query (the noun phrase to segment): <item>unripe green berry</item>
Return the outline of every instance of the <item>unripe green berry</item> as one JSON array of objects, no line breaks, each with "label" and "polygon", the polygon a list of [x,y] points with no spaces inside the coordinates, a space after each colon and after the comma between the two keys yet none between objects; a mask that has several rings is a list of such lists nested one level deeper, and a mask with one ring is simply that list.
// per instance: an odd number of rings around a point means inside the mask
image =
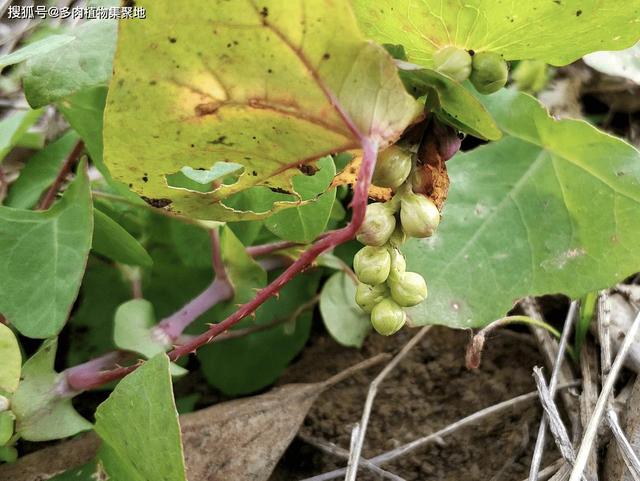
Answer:
[{"label": "unripe green berry", "polygon": [[427,286],[425,280],[420,274],[413,272],[405,272],[400,276],[390,278],[388,283],[391,293],[392,299],[401,306],[406,307],[414,306],[425,300],[427,296]]},{"label": "unripe green berry", "polygon": [[393,247],[400,247],[405,243],[406,239],[406,235],[401,226],[397,223],[396,227],[388,242]]},{"label": "unripe green berry", "polygon": [[382,283],[375,286],[367,285],[369,284],[359,283],[356,289],[355,300],[356,302],[363,311],[370,314],[374,307],[386,298],[390,296],[389,290],[386,284]]},{"label": "unripe green berry", "polygon": [[496,92],[506,85],[508,77],[508,68],[507,64],[499,54],[492,52],[479,52],[474,55],[472,65],[472,71],[470,77],[471,82],[479,93],[484,94],[490,94]]},{"label": "unripe green berry", "polygon": [[433,57],[435,70],[446,75],[459,82],[462,82],[468,78],[472,70],[472,59],[467,51],[453,46],[447,46],[434,53]]},{"label": "unripe green berry", "polygon": [[440,214],[438,209],[434,203],[426,196],[409,192],[402,196],[400,216],[403,230],[410,237],[421,238],[430,237],[435,231],[440,221]]},{"label": "unripe green berry", "polygon": [[358,232],[357,236],[357,240],[363,244],[370,246],[382,246],[388,241],[394,230],[396,225],[396,219],[394,215],[394,208],[386,203],[373,203],[368,205],[363,223]]},{"label": "unripe green berry", "polygon": [[12,446],[0,446],[0,462],[12,463],[16,461],[18,457],[18,453],[16,448]]},{"label": "unripe green berry", "polygon": [[395,189],[404,183],[410,173],[412,164],[411,153],[395,145],[392,145],[380,153],[378,157],[372,179],[372,183],[377,186]]},{"label": "unripe green berry", "polygon": [[406,321],[406,314],[402,308],[395,302],[391,299],[385,299],[374,307],[371,313],[371,321],[374,328],[379,334],[386,336],[392,335],[402,327]]},{"label": "unripe green berry", "polygon": [[5,445],[10,440],[14,433],[14,425],[15,417],[11,411],[5,411],[0,414],[0,446]]},{"label": "unripe green berry", "polygon": [[404,256],[398,249],[394,248],[390,248],[389,250],[391,261],[391,266],[389,275],[389,279],[396,279],[405,273],[406,269],[406,260]]},{"label": "unripe green berry", "polygon": [[360,282],[374,286],[385,282],[389,275],[391,263],[390,255],[387,249],[383,247],[366,246],[355,254],[354,259],[354,270]]}]

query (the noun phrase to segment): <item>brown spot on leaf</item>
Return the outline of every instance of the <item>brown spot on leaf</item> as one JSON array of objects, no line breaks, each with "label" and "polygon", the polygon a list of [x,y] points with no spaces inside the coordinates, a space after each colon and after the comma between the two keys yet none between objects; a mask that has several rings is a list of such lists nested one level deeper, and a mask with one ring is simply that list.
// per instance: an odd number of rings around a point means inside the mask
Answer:
[{"label": "brown spot on leaf", "polygon": [[234,144],[230,142],[227,142],[227,136],[223,135],[221,136],[220,136],[216,139],[209,141],[206,142],[213,145],[216,145],[233,146]]},{"label": "brown spot on leaf", "polygon": [[195,107],[195,115],[200,116],[210,115],[216,113],[221,105],[221,101],[215,101],[199,104]]},{"label": "brown spot on leaf", "polygon": [[142,199],[150,205],[157,208],[163,208],[171,204],[173,200],[166,198],[153,199],[145,196],[141,196]]},{"label": "brown spot on leaf", "polygon": [[307,176],[313,176],[319,169],[311,165],[307,164],[303,164],[299,166],[298,165],[298,170]]}]

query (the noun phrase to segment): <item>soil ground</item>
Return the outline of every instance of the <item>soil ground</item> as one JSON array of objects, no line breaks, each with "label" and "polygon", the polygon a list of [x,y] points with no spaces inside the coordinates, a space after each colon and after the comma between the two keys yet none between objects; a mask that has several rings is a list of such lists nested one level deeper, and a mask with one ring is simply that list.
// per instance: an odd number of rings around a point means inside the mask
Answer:
[{"label": "soil ground", "polygon": [[[380,387],[373,409],[364,447],[364,456],[371,457],[428,434],[480,409],[536,389],[531,375],[533,366],[544,364],[534,344],[523,342],[504,331],[496,333],[488,340],[480,369],[471,372],[464,367],[464,351],[469,338],[469,332],[434,327],[420,345],[416,346]],[[541,414],[539,404],[533,402],[527,406],[485,420],[435,444],[420,449],[385,467],[408,481],[428,480],[449,481],[471,480],[516,481],[526,478]],[[348,449],[351,429],[360,418],[368,387],[377,370],[371,369],[337,385],[323,394],[315,403],[306,419],[301,432]],[[357,362],[380,352],[395,352],[407,342],[416,330],[405,330],[393,337],[369,336],[362,351],[341,347],[327,335],[312,336],[310,344],[297,362],[292,365],[281,379],[280,383],[320,381]],[[297,439],[291,445],[272,476],[271,481],[297,480],[345,466],[344,462]],[[558,457],[553,448],[549,447],[543,466]],[[367,481],[379,478],[362,469],[358,480]]]}]

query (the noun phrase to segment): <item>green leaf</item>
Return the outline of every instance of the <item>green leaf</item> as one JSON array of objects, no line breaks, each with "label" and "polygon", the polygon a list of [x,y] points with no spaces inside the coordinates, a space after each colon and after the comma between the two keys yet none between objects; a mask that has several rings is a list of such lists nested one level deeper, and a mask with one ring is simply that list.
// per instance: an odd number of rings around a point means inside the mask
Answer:
[{"label": "green leaf", "polygon": [[87,89],[107,84],[112,74],[112,61],[114,52],[117,26],[116,22],[112,20],[92,20],[81,24],[67,33],[74,36],[73,40],[50,51],[43,55],[36,56],[29,59],[26,65],[26,70],[23,82],[25,94],[30,105],[35,108],[60,100]]},{"label": "green leaf", "polygon": [[325,326],[333,338],[342,345],[360,348],[371,329],[370,316],[363,311],[355,302],[356,285],[352,279],[343,272],[337,272],[331,276],[322,289],[320,300],[320,310]]},{"label": "green leaf", "polygon": [[73,41],[75,37],[71,35],[63,34],[58,35],[50,35],[44,38],[29,44],[8,54],[4,55],[0,57],[0,70],[7,66],[16,64],[24,61],[36,56],[45,55]]},{"label": "green leaf", "polygon": [[581,299],[578,319],[576,323],[575,342],[575,349],[576,353],[579,353],[589,331],[589,327],[594,319],[598,298],[598,292],[593,291],[586,294]]},{"label": "green leaf", "polygon": [[0,164],[12,149],[23,135],[38,119],[42,112],[39,110],[27,110],[14,113],[4,118],[0,123]]},{"label": "green leaf", "polygon": [[423,274],[429,286],[429,297],[424,303],[410,310],[412,321],[418,324],[437,323],[457,327],[481,326],[504,315],[521,296],[563,292],[573,298],[611,285],[640,270],[640,224],[637,214],[640,207],[640,152],[623,141],[601,132],[586,122],[577,120],[554,120],[533,97],[511,90],[504,90],[483,99],[506,136],[502,140],[456,156],[447,163],[452,185],[439,229],[435,236],[427,240],[408,242],[405,250],[408,268]]},{"label": "green leaf", "polygon": [[157,339],[152,339],[150,335],[151,328],[156,324],[156,320],[152,304],[148,300],[142,299],[133,299],[124,303],[117,309],[114,320],[114,339],[116,346],[122,349],[138,352],[149,358],[166,351],[170,344],[161,342]]},{"label": "green leaf", "polygon": [[621,51],[600,51],[588,54],[583,59],[586,64],[595,69],[608,75],[626,78],[640,85],[640,42],[632,47]]},{"label": "green leaf", "polygon": [[13,393],[17,389],[20,378],[21,367],[22,363],[22,356],[18,342],[12,330],[4,324],[0,323],[0,359],[2,359],[2,369],[0,369],[0,391],[4,391],[8,393]]},{"label": "green leaf", "polygon": [[45,142],[45,131],[27,131],[20,137],[16,143],[16,147],[21,147],[29,149],[38,150],[44,148]]},{"label": "green leaf", "polygon": [[45,341],[42,346],[24,365],[22,371],[22,380],[12,400],[12,410],[17,417],[16,432],[20,434],[23,439],[30,441],[43,441],[67,437],[92,428],[91,424],[78,414],[73,407],[70,398],[59,397],[57,391],[60,383],[64,383],[63,375],[56,373],[53,368],[57,346],[57,338],[52,338]]},{"label": "green leaf", "polygon": [[310,176],[297,176],[292,179],[295,190],[300,194],[302,200],[310,200],[315,198],[318,192],[325,192],[318,197],[316,202],[287,210],[274,214],[265,221],[265,227],[282,239],[303,243],[310,243],[325,230],[331,214],[336,194],[336,189],[331,187],[331,183],[336,173],[335,166],[332,158],[328,156],[318,161],[319,171]]},{"label": "green leaf", "polygon": [[201,184],[209,184],[230,174],[238,173],[244,169],[243,165],[230,162],[218,162],[207,170],[197,170],[187,166],[183,167],[181,171],[186,177]]},{"label": "green leaf", "polygon": [[80,290],[79,303],[68,324],[69,338],[74,340],[69,343],[66,366],[73,366],[89,360],[103,353],[116,348],[113,341],[114,317],[117,307],[131,298],[131,288],[125,281],[122,274],[115,266],[91,257]]},{"label": "green leaf", "polygon": [[79,289],[90,247],[93,227],[91,200],[86,164],[82,163],[78,168],[77,177],[59,201],[46,211],[27,211],[0,206],[0,252],[7,254],[0,257],[0,310],[18,331],[25,336],[40,338],[56,335],[64,326]]},{"label": "green leaf", "polygon": [[113,481],[154,481],[159,480],[186,481],[185,468],[180,429],[172,389],[168,357],[162,353],[151,359],[121,381],[106,401],[97,408],[95,429],[104,443],[98,456],[106,472]]},{"label": "green leaf", "polygon": [[18,179],[12,184],[5,202],[6,206],[22,209],[29,209],[34,207],[44,192],[54,181],[63,163],[71,152],[78,140],[78,135],[71,131],[66,134],[29,158],[25,167],[21,170]]},{"label": "green leaf", "polygon": [[[154,336],[154,328],[156,320],[152,303],[145,299],[132,299],[119,306],[115,314],[114,323],[114,342],[118,348],[139,353],[149,359],[160,353],[166,352],[171,346],[170,340]],[[172,374],[177,376],[186,374],[186,370],[172,363],[171,368]]]},{"label": "green leaf", "polygon": [[247,319],[239,324],[236,329],[248,328],[252,326],[266,326],[277,323],[275,326],[237,338],[215,342],[198,350],[198,354],[205,377],[214,386],[226,394],[234,396],[248,394],[262,389],[275,382],[291,361],[304,347],[310,334],[312,317],[311,309],[300,312],[301,308],[312,299],[316,292],[319,281],[319,272],[299,275],[282,289],[278,298],[270,298],[258,311],[255,319]]},{"label": "green leaf", "polygon": [[[121,21],[114,70],[105,117],[105,161],[114,177],[149,199],[161,199],[169,210],[196,218],[219,220],[257,219],[287,207],[298,207],[300,203],[281,200],[261,211],[237,211],[222,202],[236,194],[258,186],[296,195],[293,177],[300,175],[299,166],[312,165],[325,155],[358,147],[363,136],[383,144],[393,141],[420,112],[419,104],[405,92],[389,54],[359,33],[348,0],[307,0],[304,4],[273,0],[261,4],[217,2],[214,7],[207,0],[196,0],[189,9],[178,9],[168,0],[144,2],[148,19],[140,22]],[[235,183],[222,184],[209,193],[168,186],[166,177],[186,166],[208,169],[213,162],[234,162],[246,168]],[[349,116],[351,127],[343,118]]]},{"label": "green leaf", "polygon": [[638,23],[640,19],[640,6],[635,2],[620,2],[616,0],[602,0],[594,3],[578,0],[515,2],[468,0],[464,2],[446,3],[439,0],[383,0],[375,3],[365,0],[355,0],[353,4],[356,15],[365,33],[378,43],[402,43],[410,61],[429,67],[433,66],[432,53],[448,45],[476,51],[492,51],[502,54],[506,60],[535,59],[554,65],[565,65],[592,51],[607,49],[617,50],[632,46],[638,39]]},{"label": "green leaf", "polygon": [[153,263],[152,259],[141,244],[128,232],[116,222],[107,215],[97,209],[94,209],[94,229],[92,245],[92,250],[123,264],[137,265],[145,267],[150,267]]},{"label": "green leaf", "polygon": [[480,101],[476,99],[472,93],[460,84],[437,71],[425,69],[407,71],[400,71],[400,76],[409,92],[416,97],[427,95],[427,105],[447,122],[458,129],[483,139],[496,140],[502,136],[494,120]]},{"label": "green leaf", "polygon": [[102,136],[103,120],[103,116],[107,93],[107,87],[97,87],[79,92],[60,101],[56,105],[66,120],[78,133],[83,140],[92,160],[97,163],[100,172],[104,174],[103,169],[105,169],[102,161],[103,147]]}]

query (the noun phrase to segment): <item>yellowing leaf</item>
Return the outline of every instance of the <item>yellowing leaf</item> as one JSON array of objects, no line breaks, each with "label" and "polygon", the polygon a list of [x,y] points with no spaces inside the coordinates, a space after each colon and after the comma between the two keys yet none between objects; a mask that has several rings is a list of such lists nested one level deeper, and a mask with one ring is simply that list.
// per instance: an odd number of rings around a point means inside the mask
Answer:
[{"label": "yellowing leaf", "polygon": [[488,50],[503,54],[506,60],[523,59],[538,59],[554,65],[565,65],[594,50],[616,50],[629,47],[638,40],[640,28],[640,4],[636,1],[602,0],[544,0],[521,1],[487,0],[444,1],[440,0],[354,0],[354,9],[365,33],[380,43],[402,44],[410,61],[429,67],[433,65],[432,54],[443,46],[452,45],[477,51]]},{"label": "yellowing leaf", "polygon": [[[292,178],[324,155],[358,147],[364,137],[384,145],[395,140],[409,123],[419,115],[419,105],[405,92],[389,54],[360,35],[348,1],[308,0],[297,2],[274,0],[261,3],[194,0],[188,9],[176,9],[173,1],[142,2],[147,10],[147,21],[121,21],[113,80],[110,88],[105,117],[105,161],[115,179],[123,181],[151,203],[188,216],[218,220],[256,219],[301,202],[292,183]],[[166,177],[186,167],[208,170],[218,162],[234,162],[245,167],[240,175],[205,192],[168,186]],[[291,193],[291,200],[280,200],[262,212],[241,212],[224,205],[224,200],[249,188]]]}]

